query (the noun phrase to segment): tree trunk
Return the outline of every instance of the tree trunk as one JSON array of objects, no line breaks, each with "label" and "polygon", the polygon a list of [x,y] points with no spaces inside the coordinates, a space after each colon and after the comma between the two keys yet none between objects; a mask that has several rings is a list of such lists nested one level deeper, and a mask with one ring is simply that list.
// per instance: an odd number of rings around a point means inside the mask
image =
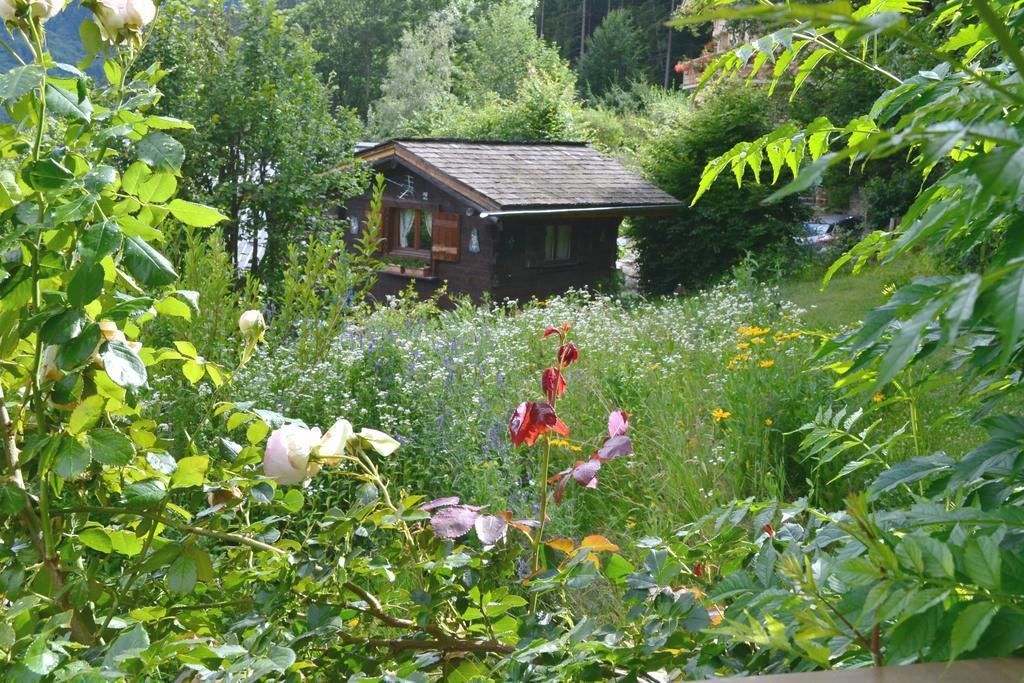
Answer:
[{"label": "tree trunk", "polygon": [[[668,30],[666,56],[665,58],[664,81],[664,89],[669,90],[671,83],[671,67],[672,41],[674,29],[669,26]],[[670,0],[670,12],[669,17],[670,21],[674,13],[675,4],[674,0]]]},{"label": "tree trunk", "polygon": [[587,22],[587,0],[582,0],[581,23],[581,28],[579,56],[581,61],[585,52],[585,46]]}]

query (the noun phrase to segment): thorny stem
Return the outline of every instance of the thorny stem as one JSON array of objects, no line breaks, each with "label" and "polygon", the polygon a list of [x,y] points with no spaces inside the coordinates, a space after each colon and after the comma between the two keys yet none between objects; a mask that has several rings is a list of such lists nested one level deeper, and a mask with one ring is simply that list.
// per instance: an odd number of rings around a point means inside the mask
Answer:
[{"label": "thorny stem", "polygon": [[251,538],[232,533],[216,531],[177,522],[160,514],[146,511],[136,511],[113,507],[91,506],[79,506],[55,510],[60,513],[88,513],[122,515],[130,515],[155,521],[182,532],[213,538],[237,545],[244,545],[255,549],[282,555],[288,554],[284,550]]},{"label": "thorny stem", "polygon": [[[392,512],[397,513],[398,509],[394,504],[391,499],[387,484],[383,479],[378,469],[369,456],[360,451],[355,460],[363,469],[381,493],[385,504]],[[401,528],[410,552],[415,548],[415,544],[407,524],[403,522]]]},{"label": "thorny stem", "polygon": [[[39,88],[40,92],[37,129],[32,154],[33,160],[38,161],[40,154],[41,144],[45,129],[46,100],[47,78],[46,72],[44,68]],[[42,40],[35,19],[30,17],[27,23],[31,30],[34,49],[37,63],[44,67]]]},{"label": "thorny stem", "polygon": [[514,647],[496,640],[461,639],[448,634],[438,625],[429,623],[422,626],[414,621],[393,616],[385,612],[379,600],[359,586],[351,582],[344,582],[343,588],[357,596],[366,606],[348,604],[344,606],[370,616],[387,626],[394,628],[427,632],[434,640],[407,639],[385,640],[366,638],[351,637],[345,642],[354,643],[363,643],[396,649],[439,650],[471,652],[489,652],[507,654],[514,652]]}]

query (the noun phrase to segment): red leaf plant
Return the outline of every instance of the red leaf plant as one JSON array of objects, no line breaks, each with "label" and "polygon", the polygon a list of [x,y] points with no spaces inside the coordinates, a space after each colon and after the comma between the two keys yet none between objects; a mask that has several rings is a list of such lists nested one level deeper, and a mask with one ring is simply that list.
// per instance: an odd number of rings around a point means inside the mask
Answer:
[{"label": "red leaf plant", "polygon": [[420,509],[431,513],[430,524],[437,537],[454,540],[473,531],[485,546],[492,545],[504,538],[509,527],[519,529],[531,539],[533,574],[540,572],[541,554],[550,485],[555,485],[554,497],[556,504],[561,504],[568,482],[574,481],[583,488],[597,488],[598,474],[604,464],[615,459],[633,454],[632,442],[626,434],[629,428],[630,415],[622,410],[611,411],[608,418],[608,435],[587,459],[578,461],[571,467],[551,476],[549,472],[553,445],[557,442],[555,435],[567,437],[570,429],[557,415],[555,406],[567,389],[566,369],[579,360],[579,349],[567,339],[571,326],[565,322],[558,327],[546,328],[542,339],[557,337],[558,345],[554,365],[543,370],[540,385],[547,402],[525,401],[519,404],[509,420],[508,432],[514,446],[532,446],[543,437],[538,520],[513,520],[513,514],[507,511],[494,514],[482,513],[483,507],[464,504],[456,497],[439,498],[424,505]]},{"label": "red leaf plant", "polygon": [[548,403],[523,402],[518,407],[509,422],[509,432],[514,445],[518,446],[524,443],[528,446],[532,446],[540,435],[550,430],[565,436],[569,434],[568,427],[557,416],[554,411],[553,406]]},{"label": "red leaf plant", "polygon": [[608,430],[609,436],[588,460],[578,462],[572,467],[554,476],[549,476],[553,434],[568,436],[568,428],[557,415],[554,408],[568,387],[564,371],[579,360],[579,350],[568,338],[571,327],[567,322],[558,327],[550,327],[543,333],[543,338],[557,337],[558,343],[555,366],[544,369],[541,378],[541,387],[548,403],[523,402],[516,410],[509,423],[509,431],[513,444],[531,446],[543,435],[544,441],[541,469],[539,522],[535,533],[531,537],[533,544],[533,570],[536,574],[540,569],[541,557],[540,548],[543,541],[544,527],[547,518],[548,486],[556,483],[554,495],[556,505],[562,501],[565,489],[571,478],[584,488],[597,488],[597,475],[603,463],[632,453],[632,444],[625,434],[628,428],[628,414],[622,411],[614,411],[609,417]]}]

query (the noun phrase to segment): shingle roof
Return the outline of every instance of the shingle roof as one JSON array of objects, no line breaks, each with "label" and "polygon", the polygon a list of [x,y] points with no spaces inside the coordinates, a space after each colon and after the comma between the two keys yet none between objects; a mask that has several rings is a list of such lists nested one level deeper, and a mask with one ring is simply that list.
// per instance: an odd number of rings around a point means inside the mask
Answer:
[{"label": "shingle roof", "polygon": [[510,143],[428,139],[404,140],[391,141],[361,152],[360,156],[374,161],[397,157],[413,164],[443,183],[496,211],[515,209],[650,206],[678,205],[678,200],[654,186],[613,159],[582,143]]}]

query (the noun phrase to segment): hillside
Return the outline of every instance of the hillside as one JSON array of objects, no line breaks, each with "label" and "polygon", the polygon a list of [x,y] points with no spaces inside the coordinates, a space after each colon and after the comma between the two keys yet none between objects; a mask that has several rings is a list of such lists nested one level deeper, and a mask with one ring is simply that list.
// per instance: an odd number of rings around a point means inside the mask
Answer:
[{"label": "hillside", "polygon": [[[88,11],[75,1],[63,11],[46,24],[46,35],[47,47],[53,55],[58,56],[58,61],[77,64],[86,54],[82,46],[79,36],[79,25],[91,15]],[[14,58],[5,51],[0,51],[0,68],[5,72],[17,64]],[[24,41],[18,42],[11,40],[10,43],[24,60],[30,59],[31,52],[28,46]]]}]

